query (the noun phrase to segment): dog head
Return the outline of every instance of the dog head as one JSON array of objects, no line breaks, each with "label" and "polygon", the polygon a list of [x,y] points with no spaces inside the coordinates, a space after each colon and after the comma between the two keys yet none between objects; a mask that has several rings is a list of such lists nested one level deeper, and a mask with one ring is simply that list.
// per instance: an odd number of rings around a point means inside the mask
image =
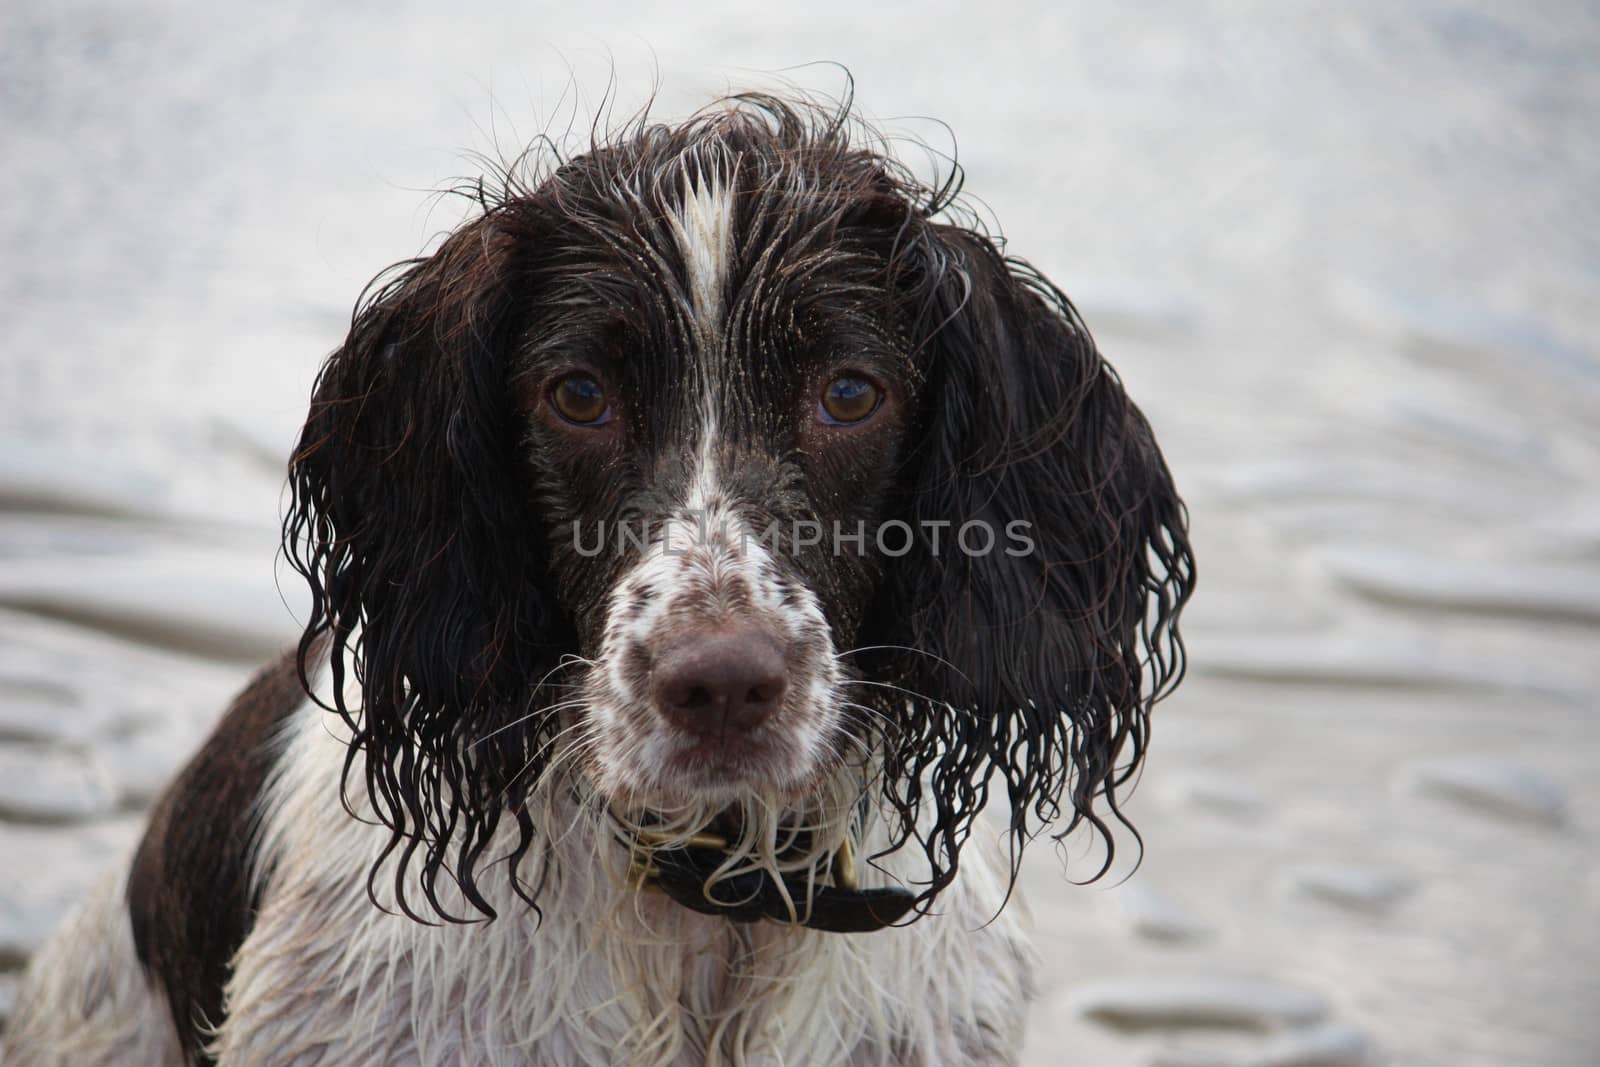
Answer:
[{"label": "dog head", "polygon": [[640,123],[529,180],[511,179],[431,255],[403,265],[361,302],[347,340],[323,368],[294,461],[284,546],[315,594],[303,648],[330,632],[336,694],[352,669],[362,685],[359,708],[335,702],[355,733],[349,763],[429,898],[442,869],[486,912],[474,873],[503,819],[515,819],[522,853],[540,832],[526,798],[558,764],[611,804],[703,821],[745,803],[801,807],[846,779],[890,823],[892,849],[915,841],[927,858],[926,902],[953,879],[972,820],[1000,781],[1018,844],[1060,816],[1101,829],[1144,750],[1150,705],[1182,675],[1176,621],[1194,579],[1184,511],[1149,428],[1062,293],[953,213],[954,183],[930,190],[882,155],[844,112],[744,95],[674,127]]}]

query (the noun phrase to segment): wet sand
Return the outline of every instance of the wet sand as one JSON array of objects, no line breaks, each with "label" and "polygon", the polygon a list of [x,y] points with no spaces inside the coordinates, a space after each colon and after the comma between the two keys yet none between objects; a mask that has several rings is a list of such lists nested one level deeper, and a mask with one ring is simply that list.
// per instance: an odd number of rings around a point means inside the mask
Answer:
[{"label": "wet sand", "polygon": [[[1025,255],[1070,293],[1155,426],[1192,512],[1202,586],[1187,621],[1192,677],[1157,713],[1154,750],[1130,811],[1145,838],[1142,867],[1087,887],[1066,880],[1095,866],[1079,841],[1032,850],[1023,876],[1045,963],[1028,1064],[1587,1066],[1600,1050],[1600,721],[1600,299],[1600,147],[1591,122],[1600,101],[1600,17],[1562,4],[1533,15],[1486,4],[1359,4],[1319,19],[1267,6],[988,7],[981,18],[835,3],[756,16],[739,5],[528,14],[519,4],[477,4],[477,16],[288,4],[250,24],[176,0],[134,12],[106,2],[0,16],[0,290],[0,1008],[28,952],[139,826],[139,813],[258,661],[293,638],[301,591],[274,557],[282,464],[316,370],[367,277],[455,223],[460,209],[425,192],[474,167],[462,149],[507,154],[541,128],[587,127],[614,61],[624,114],[659,82],[658,113],[679,116],[728,85],[772,84],[758,72],[826,56],[850,64],[867,114],[939,146],[950,123],[974,193]],[[815,67],[794,78],[830,90],[838,74]]]}]

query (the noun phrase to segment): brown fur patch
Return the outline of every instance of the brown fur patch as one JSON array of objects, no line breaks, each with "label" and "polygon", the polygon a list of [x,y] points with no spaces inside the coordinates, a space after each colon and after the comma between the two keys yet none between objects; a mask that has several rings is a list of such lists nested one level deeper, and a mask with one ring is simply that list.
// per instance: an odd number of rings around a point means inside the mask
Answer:
[{"label": "brown fur patch", "polygon": [[260,671],[230,705],[210,738],[167,788],[155,806],[130,870],[127,899],[136,952],[142,965],[165,992],[186,1059],[191,1063],[211,1062],[204,1052],[204,1028],[222,1022],[223,991],[233,956],[253,925],[259,888],[250,883],[256,802],[274,760],[271,742],[279,727],[305,698],[293,653],[287,653]]}]

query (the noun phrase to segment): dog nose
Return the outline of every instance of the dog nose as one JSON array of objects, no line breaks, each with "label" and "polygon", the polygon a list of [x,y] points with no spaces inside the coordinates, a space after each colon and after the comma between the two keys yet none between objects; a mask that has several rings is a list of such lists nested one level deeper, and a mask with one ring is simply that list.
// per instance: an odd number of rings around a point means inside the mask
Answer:
[{"label": "dog nose", "polygon": [[775,637],[757,629],[699,634],[679,640],[667,647],[656,659],[653,674],[654,697],[659,710],[678,727],[699,737],[750,732],[770,718],[780,705],[788,684],[782,645]]}]

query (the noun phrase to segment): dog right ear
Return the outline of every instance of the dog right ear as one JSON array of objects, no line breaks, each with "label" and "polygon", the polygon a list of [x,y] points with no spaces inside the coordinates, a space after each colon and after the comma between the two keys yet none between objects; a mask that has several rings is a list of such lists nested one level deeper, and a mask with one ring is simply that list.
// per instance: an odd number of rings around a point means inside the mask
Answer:
[{"label": "dog right ear", "polygon": [[[909,276],[921,283],[919,313],[927,401],[911,475],[907,517],[915,528],[948,525],[945,549],[936,555],[922,538],[886,575],[889,604],[871,641],[902,652],[882,655],[880,669],[889,680],[927,701],[906,718],[889,748],[891,804],[911,815],[924,796],[914,784],[926,777],[934,816],[927,841],[936,889],[954,875],[959,849],[993,779],[1004,785],[1016,850],[1044,826],[1064,816],[1065,832],[1086,821],[1103,835],[1109,867],[1114,844],[1108,820],[1122,820],[1117,790],[1133,776],[1146,749],[1149,708],[1180,681],[1185,657],[1177,623],[1196,579],[1186,512],[1150,428],[1061,291],[1023,262],[1005,257],[986,236],[956,227],[928,223],[908,243]],[[970,523],[989,550],[970,554],[958,538]]]},{"label": "dog right ear", "polygon": [[[366,789],[403,862],[423,852],[421,884],[433,904],[433,880],[448,867],[476,906],[489,910],[472,886],[471,860],[487,845],[506,802],[505,791],[532,778],[553,723],[534,714],[518,729],[500,729],[528,714],[529,691],[575,645],[547,585],[545,552],[521,460],[520,435],[508,384],[516,315],[509,275],[534,241],[493,208],[452,235],[433,255],[401,265],[362,299],[346,341],[327,361],[316,382],[310,410],[288,472],[293,501],[283,526],[284,554],[310,585],[313,606],[300,646],[302,678],[319,637],[329,636],[334,705],[355,735],[345,774],[363,762]],[[352,672],[362,691],[360,707],[346,707],[343,685]]]}]

